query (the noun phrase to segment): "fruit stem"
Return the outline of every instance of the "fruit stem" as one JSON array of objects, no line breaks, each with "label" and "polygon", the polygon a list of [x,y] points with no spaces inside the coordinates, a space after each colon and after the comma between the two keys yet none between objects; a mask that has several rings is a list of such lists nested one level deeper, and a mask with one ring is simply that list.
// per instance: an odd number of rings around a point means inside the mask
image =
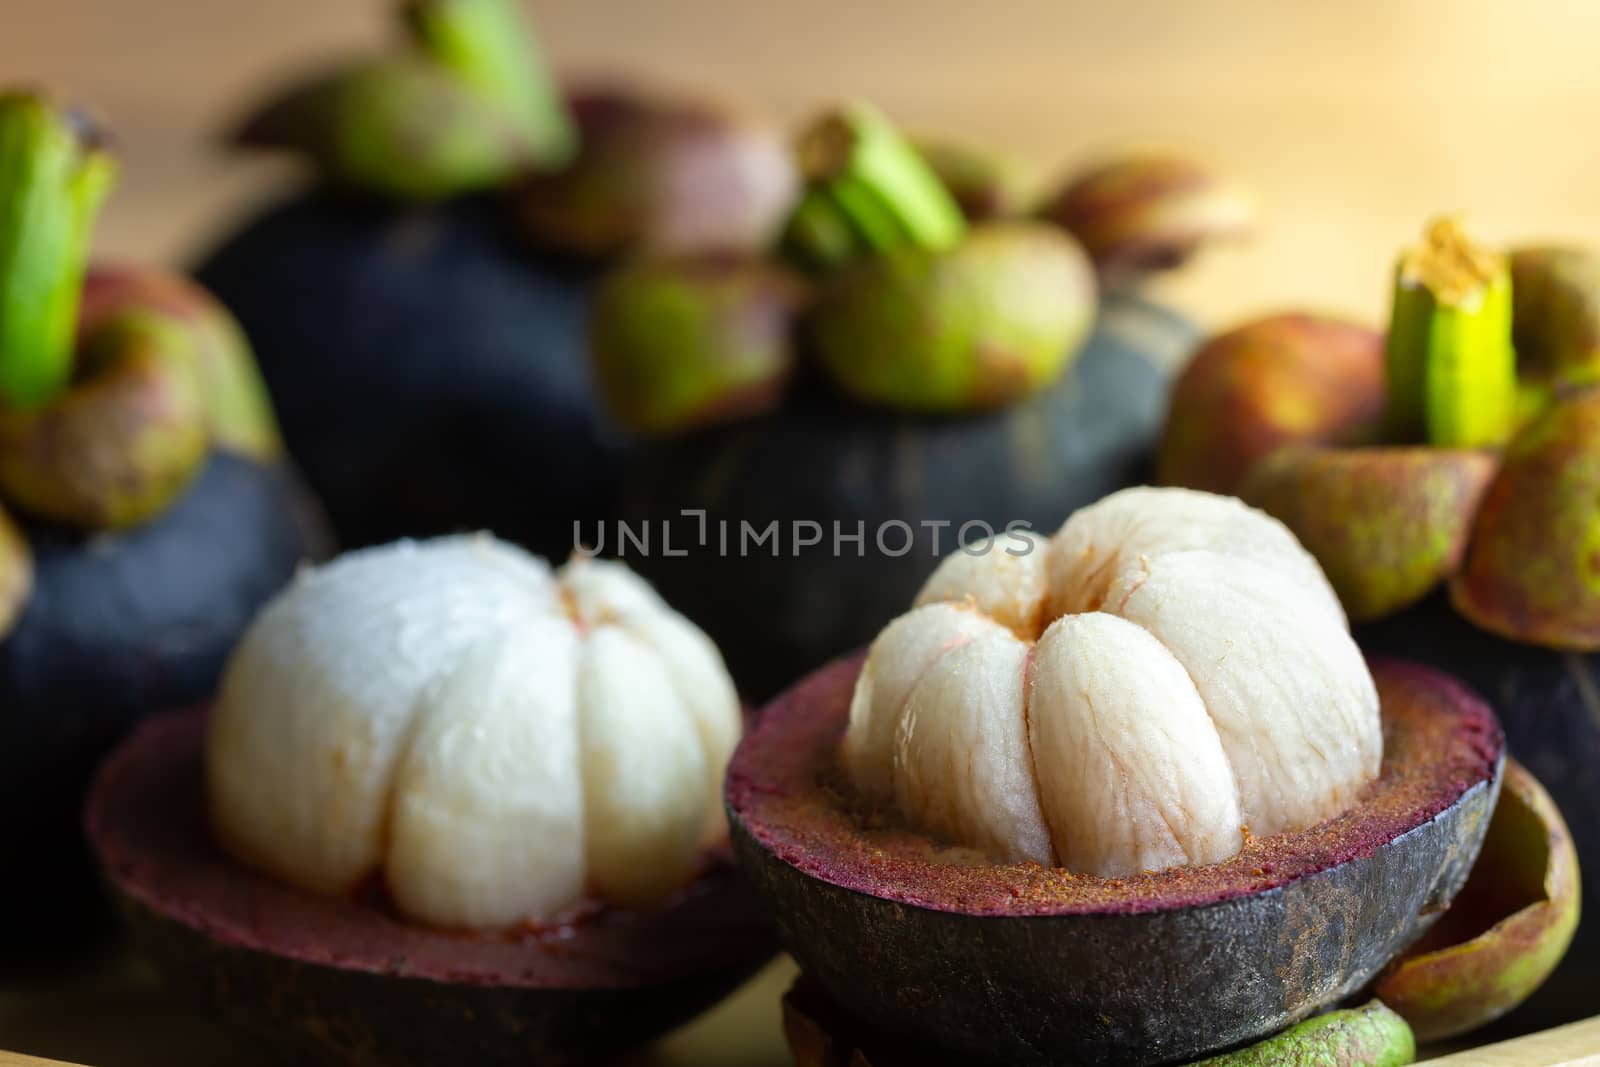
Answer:
[{"label": "fruit stem", "polygon": [[414,40],[431,58],[461,78],[470,88],[505,108],[514,115],[536,159],[552,168],[568,162],[577,148],[577,134],[563,96],[550,75],[531,25],[512,0],[406,0],[401,15]]},{"label": "fruit stem", "polygon": [[1483,447],[1503,444],[1516,426],[1518,388],[1512,334],[1512,295],[1509,263],[1503,255],[1471,241],[1456,218],[1442,218],[1430,224],[1420,245],[1404,251],[1397,266],[1387,353],[1388,391],[1386,434],[1395,441],[1420,441],[1443,447]]},{"label": "fruit stem", "polygon": [[875,108],[858,102],[821,117],[802,133],[797,144],[797,158],[808,187],[786,233],[785,247],[806,265],[830,270],[861,256],[882,255],[907,247],[937,250],[954,246],[965,236],[966,226],[958,205],[916,149]]},{"label": "fruit stem", "polygon": [[94,221],[115,177],[116,165],[92,128],[82,118],[33,92],[0,93],[0,404],[20,409],[39,408],[56,396],[72,377],[78,312]]}]

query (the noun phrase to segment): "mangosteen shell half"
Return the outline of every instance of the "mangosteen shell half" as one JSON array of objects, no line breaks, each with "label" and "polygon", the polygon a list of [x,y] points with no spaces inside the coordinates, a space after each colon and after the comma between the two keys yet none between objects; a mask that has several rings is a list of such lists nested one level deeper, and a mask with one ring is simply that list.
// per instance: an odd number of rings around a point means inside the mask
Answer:
[{"label": "mangosteen shell half", "polygon": [[1394,660],[1374,665],[1384,715],[1386,750],[1383,772],[1352,811],[1302,832],[1254,840],[1229,862],[1106,881],[1033,865],[973,865],[971,852],[942,849],[926,837],[862,820],[836,770],[836,754],[861,660],[841,659],[804,680],[767,708],[734,756],[728,776],[727,803],[738,862],[777,918],[781,941],[836,1003],[895,1040],[981,1064],[1135,1066],[1183,1062],[1266,1036],[1358,990],[1441,913],[1467,878],[1494,807],[1504,758],[1504,738],[1490,708],[1447,675]]},{"label": "mangosteen shell half", "polygon": [[[613,523],[598,546],[595,526],[585,526],[585,542],[629,563],[718,644],[743,695],[764,701],[812,668],[870,641],[887,621],[903,612],[942,557],[987,532],[974,519],[997,531],[1016,521],[1053,531],[1071,512],[1119,488],[1146,480],[1150,449],[1165,413],[1167,377],[1198,337],[1191,323],[1169,309],[1132,296],[1104,302],[1094,332],[1060,382],[1033,398],[994,412],[956,417],[912,415],[852,404],[817,383],[793,393],[777,412],[633,452],[624,480],[622,520],[635,539],[626,541]],[[741,539],[746,524],[757,538],[775,522],[777,536],[762,543]],[[835,525],[844,536],[864,535],[835,549]],[[821,542],[804,548],[798,541],[815,533]],[[638,534],[651,539],[641,551]]]},{"label": "mangosteen shell half", "polygon": [[290,470],[216,451],[178,500],[158,518],[128,531],[90,535],[35,523],[24,524],[34,557],[34,585],[14,629],[0,641],[0,870],[30,872],[0,885],[0,941],[14,945],[87,935],[97,912],[94,882],[79,828],[82,800],[95,766],[138,721],[152,712],[195,702],[214,691],[225,659],[239,635],[263,604],[291,578],[300,561],[322,557],[329,546],[321,515]]},{"label": "mangosteen shell half", "polygon": [[592,383],[585,332],[595,269],[541,258],[511,236],[502,205],[487,196],[421,207],[394,207],[314,189],[291,197],[253,217],[206,256],[194,273],[238,318],[254,349],[290,451],[327,509],[341,542],[347,547],[484,527],[550,558],[564,558],[573,546],[573,522],[612,515],[623,439],[605,420]]},{"label": "mangosteen shell half", "polygon": [[770,928],[725,853],[713,859],[705,874],[654,913],[607,911],[549,931],[507,935],[441,931],[403,922],[374,901],[324,897],[291,888],[234,863],[213,841],[207,824],[202,759],[207,713],[203,709],[161,717],[147,724],[114,754],[97,776],[85,815],[88,837],[133,940],[171,985],[288,1062],[405,1067],[452,1062],[488,1065],[585,1063],[649,1040],[711,1006],[760,968],[775,952]]},{"label": "mangosteen shell half", "polygon": [[1457,676],[1492,703],[1503,726],[1510,752],[1547,789],[1563,816],[1580,858],[1583,920],[1561,964],[1528,1001],[1484,1033],[1494,1040],[1587,1018],[1595,1011],[1595,990],[1600,982],[1600,849],[1600,654],[1552,649],[1512,641],[1478,628],[1454,610],[1443,590],[1398,615],[1354,628],[1358,641],[1371,652],[1410,657]]}]

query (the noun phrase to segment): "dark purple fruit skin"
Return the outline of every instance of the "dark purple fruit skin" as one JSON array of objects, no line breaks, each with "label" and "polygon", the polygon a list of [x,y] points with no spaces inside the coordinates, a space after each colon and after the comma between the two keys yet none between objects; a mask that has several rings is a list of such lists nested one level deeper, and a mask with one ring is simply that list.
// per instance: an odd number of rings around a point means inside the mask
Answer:
[{"label": "dark purple fruit skin", "polygon": [[324,556],[329,545],[320,515],[289,470],[217,453],[172,508],[151,522],[118,535],[84,535],[34,524],[26,525],[35,558],[34,586],[15,629],[0,642],[0,869],[28,874],[0,880],[0,943],[12,945],[77,934],[96,916],[97,898],[77,821],[83,794],[95,765],[133,726],[150,713],[197,701],[213,692],[224,662],[238,636],[268,598],[287,582],[302,560]]},{"label": "dark purple fruit skin", "polygon": [[403,210],[311,190],[272,207],[249,221],[205,257],[195,275],[233,312],[251,341],[277,411],[288,449],[327,508],[342,543],[349,547],[406,537],[485,527],[558,560],[571,551],[573,519],[595,520],[613,514],[620,442],[598,409],[587,358],[586,319],[594,272],[541,259],[511,236],[502,206],[486,198]]},{"label": "dark purple fruit skin", "polygon": [[[87,832],[119,912],[135,944],[175,990],[246,1037],[252,1046],[285,1063],[356,1067],[429,1067],[444,1063],[504,1065],[587,1063],[639,1045],[686,1021],[727,995],[769,960],[775,950],[769,926],[724,856],[661,915],[631,918],[595,931],[581,922],[550,947],[421,929],[393,918],[376,903],[313,897],[239,867],[212,842],[205,815],[202,757],[204,711],[168,715],[138,732],[102,766],[86,809]],[[324,937],[305,926],[309,921],[337,931]],[[574,973],[590,977],[564,984]]]},{"label": "dark purple fruit skin", "polygon": [[1473,626],[1452,609],[1445,594],[1439,593],[1403,613],[1354,629],[1359,642],[1372,652],[1407,656],[1454,674],[1484,696],[1497,712],[1507,737],[1508,749],[1547,789],[1562,812],[1578,850],[1583,893],[1582,912],[1577,934],[1561,965],[1533,997],[1485,1033],[1490,1039],[1542,1029],[1591,1016],[1595,1009],[1595,989],[1600,986],[1600,654],[1562,651],[1511,641]]},{"label": "dark purple fruit skin", "polygon": [[[1191,324],[1167,309],[1132,297],[1107,301],[1095,331],[1062,382],[1036,397],[998,412],[962,417],[911,416],[851,405],[817,383],[798,389],[778,412],[636,452],[624,481],[623,520],[652,537],[648,555],[632,551],[608,528],[604,554],[619,555],[653,582],[667,600],[713,636],[746,698],[761,702],[818,664],[868,642],[887,621],[903,612],[941,557],[957,549],[963,522],[982,519],[998,530],[1017,519],[1052,533],[1070,512],[1124,486],[1145,480],[1150,448],[1165,413],[1167,374],[1197,339]],[[908,555],[892,556],[878,551],[874,531],[892,521],[908,523],[917,537]],[[781,553],[774,559],[770,542],[741,558],[737,548],[741,521],[760,531],[777,519]],[[820,522],[823,544],[793,552],[792,522]],[[831,546],[835,521],[850,535],[863,523],[865,549],[846,543],[837,555]],[[699,522],[682,510],[705,511],[709,546],[698,546]],[[725,558],[718,548],[718,521],[727,521],[731,547]],[[661,523],[671,528],[672,557],[662,551]],[[905,533],[888,532],[888,548],[898,551]],[[936,533],[922,522],[945,522]],[[964,540],[983,536],[974,526]]]},{"label": "dark purple fruit skin", "polygon": [[[736,754],[729,773],[728,806],[736,859],[777,919],[780,941],[838,1005],[903,1047],[983,1065],[1150,1067],[1188,1061],[1265,1036],[1361,990],[1385,964],[1422,933],[1466,880],[1495,802],[1504,747],[1497,737],[1494,778],[1474,781],[1440,813],[1366,853],[1267,890],[1201,904],[1144,912],[994,916],[915,905],[842,887],[799,869],[817,857],[780,855],[762,842],[740,811],[753,794],[782,792],[747,753],[761,725]],[[763,712],[765,718],[809,704],[842,728],[859,660],[842,660],[809,676]],[[821,733],[808,726],[803,737],[782,737],[792,750],[806,750]]]}]

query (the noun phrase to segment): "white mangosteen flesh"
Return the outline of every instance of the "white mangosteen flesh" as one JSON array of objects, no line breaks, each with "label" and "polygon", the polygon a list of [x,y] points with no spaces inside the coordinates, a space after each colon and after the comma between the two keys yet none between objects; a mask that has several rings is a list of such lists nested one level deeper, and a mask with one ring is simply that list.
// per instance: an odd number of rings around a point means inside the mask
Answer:
[{"label": "white mangosteen flesh", "polygon": [[1234,499],[1179,489],[1137,488],[1119,492],[1077,512],[1048,540],[1019,532],[997,534],[990,544],[951,555],[931,576],[910,612],[891,622],[874,641],[857,682],[840,756],[845,770],[864,799],[892,807],[915,828],[1004,862],[1031,861],[1107,878],[1225,860],[1242,850],[1247,836],[1302,830],[1350,808],[1381,767],[1382,735],[1376,687],[1330,586],[1317,564],[1280,522]]},{"label": "white mangosteen flesh", "polygon": [[259,614],[227,665],[209,730],[206,768],[211,820],[220,843],[240,861],[297,887],[325,894],[351,893],[379,877],[403,916],[432,925],[484,929],[556,921],[592,898],[627,907],[648,907],[694,879],[707,847],[725,833],[720,794],[722,772],[742,730],[737,694],[715,646],[624,565],[578,558],[556,571],[525,551],[482,534],[394,544],[355,552],[302,574]]}]

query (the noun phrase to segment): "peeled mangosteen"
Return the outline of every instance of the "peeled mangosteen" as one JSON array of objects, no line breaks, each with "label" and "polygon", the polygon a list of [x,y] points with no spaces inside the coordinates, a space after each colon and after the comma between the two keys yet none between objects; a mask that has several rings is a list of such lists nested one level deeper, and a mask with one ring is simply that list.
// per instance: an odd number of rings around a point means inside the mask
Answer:
[{"label": "peeled mangosteen", "polygon": [[[786,232],[785,247],[812,274],[810,299],[787,305],[773,299],[775,267],[752,257],[741,268],[743,300],[735,307],[727,284],[710,285],[702,268],[670,271],[670,289],[649,267],[625,271],[607,285],[593,324],[593,354],[618,420],[651,438],[629,457],[620,523],[580,529],[578,537],[593,548],[628,558],[719,641],[744,692],[771,695],[810,667],[863,642],[910,597],[946,550],[1007,526],[1054,524],[1073,509],[1139,478],[1158,416],[1165,375],[1192,337],[1179,316],[1129,295],[1097,305],[1093,271],[1073,239],[1052,226],[1011,219],[967,227],[948,191],[883,116],[862,104],[824,118],[802,134],[798,153],[812,182]],[[638,398],[720,380],[734,353],[760,352],[765,413],[706,427],[700,418],[645,421]]]},{"label": "peeled mangosteen", "polygon": [[[980,553],[950,555],[907,612],[883,629],[866,656],[841,659],[807,678],[767,708],[734,755],[725,791],[737,858],[776,918],[784,944],[845,1018],[916,1062],[1174,1064],[1263,1039],[1358,992],[1448,909],[1473,865],[1499,791],[1505,742],[1491,709],[1453,678],[1413,663],[1364,660],[1319,567],[1282,524],[1232,499],[1179,490],[1133,489],[1076,512],[1053,537],[1002,533]],[[1405,1025],[1379,1026],[1409,1052]],[[1307,1029],[1277,1036],[1292,1051]]]},{"label": "peeled mangosteen", "polygon": [[138,943],[176,986],[289,1061],[349,1064],[586,1063],[653,1037],[710,1005],[762,965],[774,950],[763,917],[732,871],[720,798],[723,767],[743,727],[739,700],[714,645],[622,565],[578,557],[557,572],[517,547],[482,534],[368,548],[304,573],[260,614],[232,654],[213,708],[161,719],[138,733],[101,770],[87,811],[88,832],[105,875]]},{"label": "peeled mangosteen", "polygon": [[[1517,757],[1544,783],[1569,820],[1579,859],[1600,862],[1595,758],[1600,752],[1594,673],[1600,604],[1594,596],[1592,549],[1600,394],[1589,380],[1594,359],[1588,328],[1600,300],[1591,254],[1575,249],[1532,249],[1506,256],[1471,242],[1458,223],[1445,219],[1401,259],[1383,374],[1372,373],[1378,335],[1352,360],[1329,328],[1289,328],[1306,317],[1262,319],[1210,344],[1177,384],[1169,417],[1163,470],[1172,480],[1194,485],[1216,434],[1261,445],[1233,452],[1232,487],[1288,524],[1324,565],[1367,648],[1426,661],[1462,678],[1494,703]],[[1584,1017],[1591,1012],[1596,930],[1580,925],[1575,950],[1536,996],[1506,1023],[1525,1028]],[[1255,372],[1252,352],[1263,346],[1293,353],[1271,378]],[[1535,934],[1547,938],[1576,915],[1575,899],[1570,910],[1547,909]],[[1524,876],[1480,895],[1502,899],[1534,883]],[[1504,1012],[1532,990],[1503,980]],[[1302,413],[1296,422],[1272,422],[1275,409]],[[1591,909],[1600,905],[1593,887],[1583,897]]]},{"label": "peeled mangosteen", "polygon": [[235,313],[251,337],[280,416],[287,446],[326,505],[342,541],[355,544],[485,526],[552,556],[570,551],[572,521],[612,516],[625,441],[601,412],[586,356],[584,323],[598,268],[617,255],[643,249],[686,251],[760,244],[781,221],[794,185],[792,165],[777,133],[761,122],[715,105],[604,88],[564,97],[553,88],[510,0],[428,0],[408,6],[406,45],[293,88],[245,123],[239,139],[248,146],[292,150],[315,163],[320,183],[251,219],[204,257],[196,273]]},{"label": "peeled mangosteen", "polygon": [[95,763],[145,715],[195,701],[213,690],[226,653],[257,608],[326,544],[318,513],[282,457],[270,406],[237,326],[209,295],[185,280],[139,266],[85,268],[89,232],[115,165],[83,120],[34,95],[0,95],[0,201],[11,211],[0,248],[0,499],[19,516],[0,525],[0,826],[7,868],[30,875],[6,880],[0,930],[7,942],[85,933],[95,900],[78,823],[80,801]]}]

